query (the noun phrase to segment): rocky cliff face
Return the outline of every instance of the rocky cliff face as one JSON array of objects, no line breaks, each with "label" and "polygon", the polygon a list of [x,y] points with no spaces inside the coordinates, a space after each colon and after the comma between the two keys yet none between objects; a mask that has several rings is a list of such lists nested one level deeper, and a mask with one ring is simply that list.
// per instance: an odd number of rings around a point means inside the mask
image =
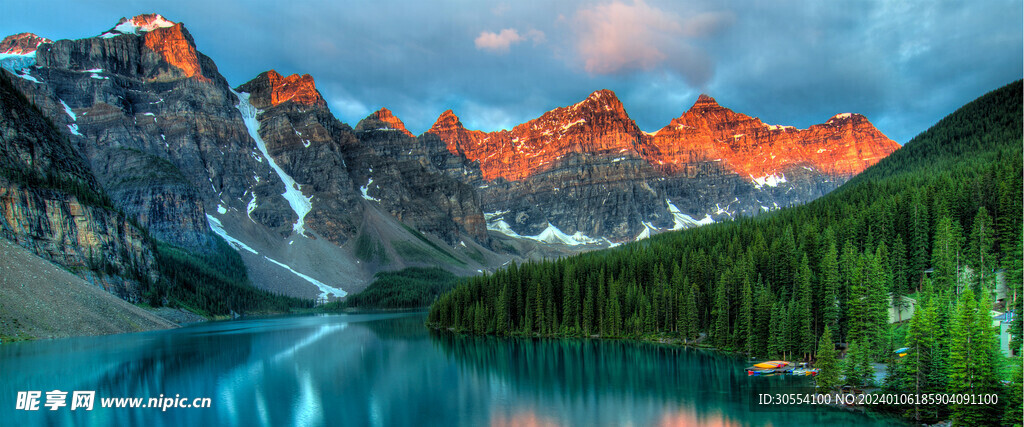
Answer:
[{"label": "rocky cliff face", "polygon": [[858,173],[886,156],[900,146],[883,135],[863,115],[847,113],[838,114],[822,124],[814,125],[807,129],[797,129],[791,126],[767,125],[758,119],[734,112],[721,106],[713,98],[702,94],[691,109],[654,134],[650,139],[650,148],[645,157],[653,164],[657,164],[670,173],[674,173],[694,162],[707,159],[722,161],[737,174],[759,180],[784,173],[797,167],[808,167],[830,176],[847,178]]},{"label": "rocky cliff face", "polygon": [[[263,148],[284,175],[284,180],[292,180],[296,183],[285,190],[286,197],[305,228],[315,232],[338,245],[344,245],[358,228],[359,222],[354,214],[360,212],[359,199],[345,161],[344,151],[357,143],[350,128],[334,118],[317,90],[311,77],[294,75],[286,78],[271,70],[240,86],[237,91],[248,95],[248,102],[257,110],[253,113]],[[256,210],[264,203],[264,198],[258,197],[253,201]]]},{"label": "rocky cliff face", "polygon": [[415,137],[412,133],[405,128],[404,123],[389,110],[386,108],[382,108],[364,119],[357,124],[356,132],[370,131],[375,130],[381,130],[385,131],[392,130],[402,133],[405,137]]},{"label": "rocky cliff face", "polygon": [[0,235],[46,259],[54,262],[130,301],[138,301],[148,284],[157,279],[153,250],[141,229],[132,224],[125,216],[115,211],[99,188],[86,163],[65,136],[25,100],[14,88],[6,71],[0,71]]},{"label": "rocky cliff face", "polygon": [[465,130],[458,119],[450,110],[441,115],[429,132],[444,138],[450,152],[479,162],[485,180],[493,180],[499,177],[509,181],[521,180],[543,170],[550,169],[557,160],[570,153],[590,153],[599,154],[635,152],[641,140],[641,132],[627,115],[621,103],[611,91],[603,90],[592,93],[587,99],[571,106],[553,110],[532,121],[516,126],[511,130],[486,133]]},{"label": "rocky cliff face", "polygon": [[485,245],[489,242],[478,195],[473,186],[462,180],[459,172],[466,169],[460,160],[448,154],[438,138],[414,138],[399,119],[386,109],[381,109],[361,121],[356,128],[356,134],[361,144],[370,150],[353,156],[353,164],[366,164],[368,183],[371,179],[378,196],[366,195],[379,199],[382,207],[397,218],[417,225],[416,229],[430,233],[453,245],[467,237]]},{"label": "rocky cliff face", "polygon": [[620,241],[648,235],[652,231],[683,228],[742,213],[748,215],[808,201],[827,193],[852,176],[900,147],[876,130],[862,115],[840,114],[825,123],[802,131],[789,126],[767,125],[757,119],[730,111],[703,94],[691,109],[654,134],[642,132],[628,116],[613,92],[601,89],[577,104],[549,111],[537,119],[514,127],[511,131],[485,132],[466,130],[452,111],[443,113],[428,133],[442,140],[451,154],[479,164],[483,180],[471,181],[480,189],[484,209],[490,212],[490,227],[505,233],[540,237],[550,230],[576,237],[570,242],[585,243],[600,237]]},{"label": "rocky cliff face", "polygon": [[299,105],[326,108],[326,103],[315,87],[314,79],[308,74],[300,76],[296,74],[286,77],[282,76],[273,69],[260,75],[255,79],[244,85],[240,90],[251,93],[251,101],[256,108],[265,109],[289,102]]},{"label": "rocky cliff face", "polygon": [[[25,70],[31,79],[18,79],[18,87],[50,118],[63,127],[87,160],[118,206],[132,214],[158,238],[196,251],[209,247],[209,230],[205,220],[206,211],[233,207],[244,211],[250,194],[269,196],[282,193],[280,181],[273,182],[271,169],[254,157],[255,147],[234,106],[237,100],[211,60],[198,52],[185,26],[155,16],[144,15],[122,20],[117,26],[97,37],[43,44],[35,54],[36,66]],[[290,214],[283,202],[265,204],[263,211],[254,213],[266,223],[284,228]],[[151,163],[162,166],[155,169],[146,167]]]},{"label": "rocky cliff face", "polygon": [[[507,262],[513,255],[554,254],[536,241],[594,248],[647,236],[654,232],[705,224],[741,213],[749,215],[817,198],[898,147],[857,114],[843,114],[804,130],[774,125],[728,110],[704,95],[687,112],[656,133],[641,132],[612,91],[600,90],[578,103],[553,110],[509,130],[488,133],[466,129],[451,110],[444,112],[428,132],[415,137],[389,109],[378,110],[352,128],[334,118],[310,75],[283,76],[271,70],[232,90],[210,59],[198,51],[186,27],[155,14],[123,19],[97,37],[53,42],[31,34],[11,35],[1,45],[0,66],[11,71],[13,85],[69,140],[74,154],[48,157],[85,159],[65,172],[110,194],[112,206],[130,216],[158,239],[194,251],[208,250],[213,242],[212,229],[239,250],[255,283],[276,291],[305,296],[345,295],[343,289],[356,290],[378,271],[414,265],[440,265],[466,275]],[[53,221],[117,224],[69,201],[24,191],[9,187],[10,222],[29,223],[48,204],[66,205]],[[132,247],[131,229],[96,227],[87,241],[107,242],[114,247]],[[46,165],[45,156],[35,156],[32,165]],[[35,228],[61,227],[39,223]]]},{"label": "rocky cliff face", "polygon": [[354,130],[333,117],[309,76],[282,77],[274,71],[268,71],[238,88],[239,92],[249,94],[249,102],[258,109],[259,133],[269,153],[286,173],[302,185],[302,194],[310,199],[310,209],[305,219],[308,228],[342,246],[357,233],[367,204],[384,211],[420,232],[432,234],[452,245],[466,237],[486,243],[487,234],[476,194],[471,187],[438,173],[427,159],[428,151],[388,109],[381,109],[360,122]]},{"label": "rocky cliff face", "polygon": [[[356,289],[379,268],[402,268],[411,259],[451,258],[457,269],[471,269],[464,255],[423,255],[440,251],[431,238],[450,245],[489,242],[476,192],[435,166],[434,160],[452,170],[462,161],[447,154],[436,137],[421,145],[390,111],[382,110],[365,122],[374,126],[358,133],[332,116],[311,75],[282,76],[271,70],[233,91],[210,59],[198,51],[186,27],[154,14],[124,19],[98,37],[45,43],[26,36],[11,38],[10,46],[28,46],[3,64],[16,73],[18,89],[61,129],[87,161],[90,170],[118,208],[135,218],[158,239],[199,252],[211,247],[211,228],[241,251],[258,285],[263,277],[304,282],[302,290],[265,283],[276,290],[301,295],[337,288],[340,281]],[[378,213],[388,214],[398,222],[374,220],[372,226],[399,228],[389,239],[396,241],[414,239],[391,251],[388,263],[363,264],[350,243]],[[390,157],[385,141],[397,142],[395,150],[433,153],[433,160]],[[36,52],[23,53],[34,44]],[[389,132],[401,139],[388,140]]]},{"label": "rocky cliff face", "polygon": [[11,35],[4,38],[0,43],[0,54],[21,55],[27,55],[35,52],[40,44],[47,43],[52,43],[52,40],[47,39],[31,33],[22,33]]},{"label": "rocky cliff face", "polygon": [[[96,37],[45,44],[33,55],[18,63],[16,86],[71,139],[117,207],[132,216],[158,239],[198,252],[212,248],[211,227],[231,240],[215,215],[226,223],[245,220],[264,247],[286,246],[298,217],[284,197],[286,186],[256,144],[237,106],[239,99],[219,73],[211,60],[196,50],[193,40],[184,26],[153,14],[121,20],[114,28]],[[269,271],[277,273],[253,275],[253,282],[263,285],[262,277],[302,283],[280,290],[306,296],[317,287],[291,270],[260,255],[247,264],[262,273]],[[315,268],[300,269],[309,275],[318,276]],[[343,270],[329,263],[323,270]]]}]

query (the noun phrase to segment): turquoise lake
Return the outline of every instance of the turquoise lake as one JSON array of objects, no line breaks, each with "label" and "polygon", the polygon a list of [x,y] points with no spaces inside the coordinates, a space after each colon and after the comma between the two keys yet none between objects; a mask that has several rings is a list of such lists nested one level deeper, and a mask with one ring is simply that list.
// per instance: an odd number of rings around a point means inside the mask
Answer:
[{"label": "turquoise lake", "polygon": [[[405,426],[551,426],[555,425],[608,426],[772,426],[801,425],[856,426],[893,425],[890,419],[822,407],[802,406],[796,412],[757,404],[757,394],[800,391],[810,381],[796,377],[747,377],[744,359],[706,351],[659,345],[605,340],[508,339],[461,336],[429,330],[423,325],[425,313],[393,313],[276,317],[204,323],[167,331],[3,344],[0,349],[0,425],[273,426],[300,425]],[[210,398],[209,408],[102,408],[102,398],[159,396],[187,399]],[[70,409],[73,391],[96,391],[93,410]],[[41,391],[38,411],[17,410],[18,392]],[[46,391],[66,391],[68,405],[52,411],[46,405]]]}]

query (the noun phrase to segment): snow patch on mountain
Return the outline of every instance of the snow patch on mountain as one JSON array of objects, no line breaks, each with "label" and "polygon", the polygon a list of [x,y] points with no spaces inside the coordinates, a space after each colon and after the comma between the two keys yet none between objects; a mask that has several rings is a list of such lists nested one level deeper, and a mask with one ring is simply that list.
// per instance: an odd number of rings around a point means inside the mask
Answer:
[{"label": "snow patch on mountain", "polygon": [[644,230],[638,235],[634,239],[634,241],[639,241],[648,238],[652,235],[652,231],[657,231],[657,228],[645,221],[641,223],[644,227]]},{"label": "snow patch on mountain", "polygon": [[520,238],[524,237],[512,230],[508,223],[503,220],[499,220],[494,222],[488,222],[487,229],[495,231],[511,237]]},{"label": "snow patch on mountain", "polygon": [[176,24],[159,15],[155,15],[152,19],[146,20],[142,15],[124,20],[117,25],[112,30],[100,35],[104,38],[109,38],[124,34],[130,34],[137,35],[144,32],[149,32],[161,28],[173,27]]},{"label": "snow patch on mountain", "polygon": [[258,207],[256,199],[256,194],[253,192],[251,192],[252,197],[250,201],[248,202],[247,207],[247,215],[250,220],[254,223],[256,223],[254,219],[251,216],[252,212]]},{"label": "snow patch on mountain", "polygon": [[368,181],[366,185],[360,187],[360,190],[364,199],[377,202],[380,202],[380,199],[375,198],[369,195],[368,192],[369,187],[373,182],[372,176]]},{"label": "snow patch on mountain", "polygon": [[27,69],[36,65],[36,52],[34,51],[28,54],[22,54],[0,53],[0,68],[6,69],[16,75],[23,78],[34,80],[31,76],[25,77],[27,74]]},{"label": "snow patch on mountain", "polygon": [[265,259],[279,266],[288,270],[295,275],[305,280],[319,288],[321,291],[320,297],[326,299],[328,294],[332,294],[339,298],[347,296],[347,292],[339,288],[335,288],[327,285],[322,282],[304,274],[298,272],[289,266],[271,258],[264,256]]},{"label": "snow patch on mountain", "polygon": [[599,238],[592,238],[578,231],[571,235],[566,234],[549,222],[547,226],[543,231],[537,235],[532,236],[519,234],[512,229],[508,223],[501,218],[507,211],[498,212],[484,213],[485,218],[488,230],[496,231],[510,237],[528,239],[546,243],[559,244],[563,244],[571,246],[609,243],[607,239]]},{"label": "snow patch on mountain", "polygon": [[[64,109],[66,114],[70,117],[72,121],[77,121],[77,115],[73,111],[63,100],[59,100]],[[66,125],[71,133],[78,136],[82,136],[76,123],[71,123],[73,124]]]},{"label": "snow patch on mountain", "polygon": [[250,252],[254,254],[258,254],[257,251],[239,240],[232,237],[224,230],[223,225],[220,220],[208,214],[207,215],[208,223],[212,231],[219,235],[231,245],[237,249],[242,249]]},{"label": "snow patch on mountain", "polygon": [[679,230],[699,226],[708,225],[715,222],[708,213],[702,220],[697,220],[690,216],[682,212],[672,203],[670,199],[666,198],[665,200],[669,211],[673,216],[674,222],[672,230]]},{"label": "snow patch on mountain", "polygon": [[763,126],[766,126],[770,131],[783,130],[795,130],[797,129],[793,126],[783,125],[770,125],[766,124]]},{"label": "snow patch on mountain", "polygon": [[77,121],[77,116],[69,106],[67,105],[65,101],[61,100],[60,101],[60,102],[64,109],[66,113],[71,119],[73,121]]},{"label": "snow patch on mountain", "polygon": [[548,223],[548,227],[537,236],[527,236],[527,238],[549,243],[560,243],[572,246],[597,243],[601,243],[601,239],[593,239],[578,231],[571,236],[566,234],[552,224]]},{"label": "snow patch on mountain", "polygon": [[301,186],[281,168],[269,154],[265,143],[259,134],[260,124],[256,117],[261,111],[255,108],[249,101],[249,93],[232,92],[238,97],[239,102],[236,107],[240,112],[250,135],[256,143],[259,150],[283,182],[285,186],[285,192],[281,194],[288,202],[298,218],[293,227],[293,231],[299,234],[305,234],[304,223],[304,218],[312,208],[311,198],[304,195],[301,190]]},{"label": "snow patch on mountain", "polygon": [[484,217],[486,221],[490,221],[495,218],[499,218],[505,214],[509,212],[509,211],[505,210],[507,211],[499,211],[487,213],[487,212],[483,213]]},{"label": "snow patch on mountain", "polygon": [[562,125],[561,128],[562,132],[564,132],[576,125],[585,123],[587,121],[584,119],[579,119],[575,121],[567,124]]},{"label": "snow patch on mountain", "polygon": [[761,177],[751,177],[756,187],[760,189],[765,186],[776,187],[781,184],[788,182],[784,174],[772,174]]}]

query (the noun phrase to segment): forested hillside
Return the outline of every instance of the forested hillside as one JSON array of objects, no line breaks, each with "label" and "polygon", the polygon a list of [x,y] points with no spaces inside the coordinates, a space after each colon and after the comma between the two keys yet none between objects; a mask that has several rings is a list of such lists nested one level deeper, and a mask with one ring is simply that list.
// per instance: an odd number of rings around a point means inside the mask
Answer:
[{"label": "forested hillside", "polygon": [[[885,361],[899,342],[907,343],[916,366],[905,363],[894,369],[888,385],[905,390],[912,384],[919,391],[1000,390],[1003,363],[988,308],[1019,310],[1021,288],[1022,188],[1022,83],[1018,81],[983,96],[951,114],[876,165],[831,194],[809,204],[752,219],[744,219],[663,235],[615,249],[581,255],[558,261],[515,265],[489,276],[471,279],[442,296],[431,308],[428,321],[432,326],[482,334],[699,339],[718,348],[748,352],[751,356],[812,359],[824,331],[865,360]],[[909,305],[907,295],[919,302],[907,337],[897,337],[887,319],[890,300]],[[953,420],[964,425],[994,420],[991,406],[953,407]],[[1003,277],[1010,289],[1005,300],[995,301],[996,277]],[[947,409],[937,407],[922,416],[920,407],[913,415],[921,419],[943,419]],[[1020,336],[1020,315],[1014,326]],[[1019,338],[1012,345],[1020,352]]]}]

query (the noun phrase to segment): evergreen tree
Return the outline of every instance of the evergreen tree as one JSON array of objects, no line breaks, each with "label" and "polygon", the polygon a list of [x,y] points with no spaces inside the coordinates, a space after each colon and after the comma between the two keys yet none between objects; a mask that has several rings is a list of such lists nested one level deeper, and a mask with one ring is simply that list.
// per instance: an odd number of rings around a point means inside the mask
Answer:
[{"label": "evergreen tree", "polygon": [[[536,313],[535,305],[536,297],[530,296],[525,298],[525,308],[522,332],[528,335],[533,335],[534,332]],[[529,290],[533,288],[532,286],[526,286],[526,291],[522,294],[530,294]]]},{"label": "evergreen tree", "polygon": [[507,335],[509,331],[509,318],[508,314],[509,306],[508,302],[509,298],[509,286],[507,282],[505,282],[499,295],[497,305],[496,333],[499,335]]},{"label": "evergreen tree", "polygon": [[1014,243],[1002,245],[1009,250],[1002,264],[1004,271],[1004,280],[1008,289],[1007,299],[1009,303],[1007,308],[1016,313],[1009,328],[1009,332],[1012,337],[1010,347],[1017,356],[1021,355],[1022,343],[1024,332],[1024,310],[1022,310],[1024,299],[1024,262],[1024,235]]},{"label": "evergreen tree", "polygon": [[915,194],[911,207],[911,215],[908,263],[908,279],[914,288],[918,286],[923,273],[930,266],[930,261],[928,249],[930,247],[929,240],[929,214],[926,205],[922,200],[924,196],[922,191]]},{"label": "evergreen tree", "polygon": [[849,239],[844,244],[839,260],[840,278],[840,288],[838,297],[840,314],[839,318],[840,336],[840,341],[845,342],[851,341],[850,330],[856,326],[857,318],[863,311],[859,309],[860,301],[853,297],[856,288],[861,285],[861,272],[860,265],[862,264],[860,255]]},{"label": "evergreen tree", "polygon": [[853,341],[849,345],[845,359],[843,361],[843,373],[846,384],[856,387],[868,386],[872,384],[874,371],[870,361],[869,350],[867,347],[860,345],[857,341]]},{"label": "evergreen tree", "polygon": [[1024,366],[1020,363],[1015,363],[1012,369],[1011,379],[1008,391],[1005,395],[1005,411],[1002,419],[1004,425],[1020,426],[1024,417],[1024,396],[1022,393],[1024,379],[1021,374],[1024,373]]},{"label": "evergreen tree", "polygon": [[993,288],[988,282],[994,280],[993,270],[996,263],[996,258],[993,252],[995,244],[995,234],[991,219],[985,207],[981,206],[974,218],[973,225],[969,240],[967,252],[968,263],[973,269],[973,279],[972,284],[975,294]]},{"label": "evergreen tree", "polygon": [[870,313],[868,308],[870,290],[867,280],[869,276],[863,275],[860,266],[864,264],[863,259],[872,255],[856,254],[853,260],[847,260],[856,266],[848,272],[851,276],[848,293],[849,297],[844,312],[846,316],[848,333],[847,338],[848,342],[857,341],[863,341],[870,333],[872,328],[869,322]]},{"label": "evergreen tree", "polygon": [[818,370],[815,380],[816,385],[819,392],[828,392],[835,389],[841,384],[840,376],[840,367],[836,355],[835,345],[832,336],[830,327],[826,326],[824,332],[819,341],[817,349],[815,366]]},{"label": "evergreen tree", "polygon": [[932,253],[933,283],[937,290],[941,292],[951,289],[958,295],[961,290],[959,285],[960,237],[960,226],[948,216],[942,216],[937,223]]},{"label": "evergreen tree", "polygon": [[[936,346],[936,314],[935,309],[931,304],[930,298],[925,295],[919,298],[919,302],[915,308],[915,315],[911,318],[906,342],[908,352],[901,362],[900,379],[897,383],[906,387],[903,391],[921,395],[943,391],[931,382],[932,372],[937,368],[933,365],[934,359],[933,354],[938,350]],[[932,407],[922,407],[918,403],[907,414],[917,422],[932,421],[938,412]]]},{"label": "evergreen tree", "polygon": [[784,350],[785,335],[784,333],[785,321],[784,317],[785,311],[783,303],[777,301],[773,304],[770,319],[768,339],[768,356],[773,358],[783,354]]},{"label": "evergreen tree", "polygon": [[797,272],[797,291],[794,300],[795,306],[793,320],[796,334],[794,351],[803,354],[805,358],[809,358],[815,347],[815,337],[812,325],[812,306],[811,283],[811,272],[807,255],[805,253],[800,262]]},{"label": "evergreen tree", "polygon": [[684,287],[685,291],[682,317],[684,320],[684,336],[686,340],[696,339],[699,334],[699,327],[697,315],[697,308],[696,304],[697,298],[697,290],[696,286],[689,282],[688,278],[684,278]]},{"label": "evergreen tree", "polygon": [[[983,297],[980,306],[975,301],[973,292],[968,288],[960,297],[957,307],[957,312],[951,337],[949,381],[949,392],[956,394],[986,394],[1000,391],[996,370],[999,356],[989,314],[989,304],[987,298]],[[962,404],[952,406],[952,419],[955,425],[967,425],[971,426],[996,424],[999,419],[993,405],[978,405]]]},{"label": "evergreen tree", "polygon": [[730,335],[729,326],[730,321],[729,317],[728,302],[726,294],[725,275],[723,274],[715,289],[715,299],[714,310],[712,313],[713,324],[712,335],[712,339],[716,347],[725,348]]},{"label": "evergreen tree", "polygon": [[595,306],[593,286],[587,286],[586,295],[584,300],[582,329],[585,336],[589,336],[593,334],[594,310]]},{"label": "evergreen tree", "polygon": [[838,291],[840,285],[838,256],[838,252],[834,243],[832,243],[821,260],[820,272],[822,287],[822,292],[820,296],[818,305],[822,313],[822,322],[825,327],[836,328],[839,320]]},{"label": "evergreen tree", "polygon": [[882,336],[888,323],[889,291],[891,284],[891,277],[888,269],[889,265],[885,243],[881,242],[876,249],[874,257],[869,257],[866,271],[867,295],[868,300],[865,306],[868,312],[864,315],[868,325],[867,334],[867,339],[864,343],[869,349],[868,354],[878,355],[883,351],[881,343]]},{"label": "evergreen tree", "polygon": [[741,293],[741,297],[739,313],[736,321],[737,327],[736,335],[741,338],[737,344],[739,349],[749,354],[753,351],[756,329],[753,323],[753,297],[749,278],[744,277],[743,286]]},{"label": "evergreen tree", "polygon": [[769,342],[771,335],[764,333],[767,326],[769,329],[772,322],[772,297],[768,285],[764,284],[759,277],[757,289],[757,298],[755,312],[757,321],[754,324],[752,330],[756,329],[753,352],[752,356],[761,357],[769,357]]},{"label": "evergreen tree", "polygon": [[621,309],[619,299],[619,286],[616,281],[612,281],[609,285],[608,306],[606,312],[606,316],[608,316],[608,329],[607,334],[612,337],[619,336],[622,332],[622,327],[623,321],[621,313]]},{"label": "evergreen tree", "polygon": [[771,281],[774,285],[778,286],[783,296],[789,297],[793,291],[795,274],[798,262],[793,231],[791,226],[787,226],[784,230],[782,236],[773,242],[771,252],[774,256],[773,265],[775,274]]},{"label": "evergreen tree", "polygon": [[[950,292],[933,292],[932,301],[935,310],[934,323],[934,348],[930,355],[932,369],[929,373],[929,383],[933,385],[938,392],[948,389],[950,361],[950,332],[953,326],[953,307],[950,297]],[[940,408],[939,415],[943,414],[945,408]]]},{"label": "evergreen tree", "polygon": [[889,271],[891,271],[892,281],[890,292],[890,297],[893,307],[896,312],[896,321],[903,321],[902,312],[909,308],[909,304],[905,297],[911,293],[907,280],[907,272],[906,249],[904,245],[902,235],[896,234],[893,246]]},{"label": "evergreen tree", "polygon": [[565,293],[563,297],[563,330],[570,335],[577,335],[580,331],[580,316],[581,306],[579,298],[579,283],[572,274],[572,269],[567,269],[567,273],[565,276],[563,288]]}]

